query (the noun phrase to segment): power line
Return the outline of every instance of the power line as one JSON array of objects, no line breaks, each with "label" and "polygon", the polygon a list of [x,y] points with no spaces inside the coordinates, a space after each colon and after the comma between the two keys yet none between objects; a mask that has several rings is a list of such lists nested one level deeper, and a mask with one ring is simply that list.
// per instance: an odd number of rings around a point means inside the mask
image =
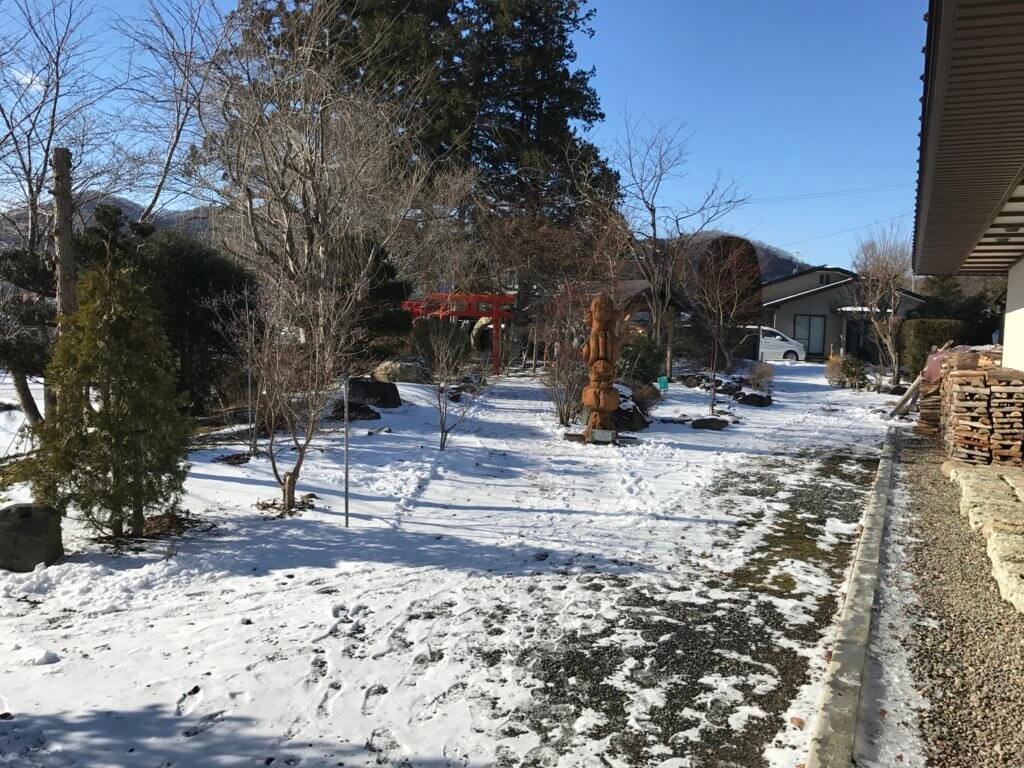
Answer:
[{"label": "power line", "polygon": [[896,190],[909,188],[915,185],[908,183],[902,183],[869,187],[855,188],[822,192],[805,193],[748,199],[745,204],[752,204],[808,200],[847,196],[870,193]]},{"label": "power line", "polygon": [[793,241],[782,245],[781,247],[789,247],[795,245],[821,240],[856,231],[873,226],[887,223],[910,216],[912,212],[905,212],[905,213],[886,219],[873,221],[862,225],[818,236],[797,241]]}]

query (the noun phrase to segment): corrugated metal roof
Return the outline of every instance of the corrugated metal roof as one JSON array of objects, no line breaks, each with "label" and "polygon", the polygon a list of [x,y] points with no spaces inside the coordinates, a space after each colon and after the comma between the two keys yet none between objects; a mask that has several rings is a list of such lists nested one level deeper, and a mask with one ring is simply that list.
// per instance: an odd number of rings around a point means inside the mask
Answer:
[{"label": "corrugated metal roof", "polygon": [[976,274],[1004,272],[1024,255],[1024,6],[1022,0],[930,0],[928,19],[920,157],[913,265],[917,274]]}]

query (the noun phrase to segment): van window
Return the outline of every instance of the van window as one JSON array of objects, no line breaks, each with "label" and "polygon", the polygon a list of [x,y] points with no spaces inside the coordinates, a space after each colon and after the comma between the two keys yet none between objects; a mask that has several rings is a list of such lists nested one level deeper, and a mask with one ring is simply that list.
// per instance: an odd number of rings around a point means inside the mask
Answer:
[{"label": "van window", "polygon": [[762,338],[768,339],[779,340],[783,339],[782,335],[776,331],[772,330],[764,329],[762,331]]}]

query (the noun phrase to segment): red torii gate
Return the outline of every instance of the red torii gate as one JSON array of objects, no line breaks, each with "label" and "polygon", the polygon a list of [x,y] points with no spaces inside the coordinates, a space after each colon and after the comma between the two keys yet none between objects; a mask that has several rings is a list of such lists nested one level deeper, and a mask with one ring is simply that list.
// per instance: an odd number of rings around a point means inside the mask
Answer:
[{"label": "red torii gate", "polygon": [[512,313],[508,308],[516,303],[516,295],[503,294],[431,293],[423,300],[409,300],[401,302],[401,308],[411,314],[413,318],[428,317],[469,319],[492,318],[492,335],[491,340],[492,372],[497,375],[500,371],[501,355],[500,349],[501,335],[501,321],[512,319]]}]

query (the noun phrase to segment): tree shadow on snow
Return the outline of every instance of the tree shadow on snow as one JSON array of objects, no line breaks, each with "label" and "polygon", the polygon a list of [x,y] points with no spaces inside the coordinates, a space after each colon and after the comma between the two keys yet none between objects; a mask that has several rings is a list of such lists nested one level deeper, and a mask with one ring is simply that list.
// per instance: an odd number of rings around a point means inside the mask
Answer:
[{"label": "tree shadow on snow", "polygon": [[385,765],[405,765],[411,768],[443,768],[452,762],[442,757],[405,757],[396,743],[368,744],[368,736],[353,729],[347,733],[343,721],[335,724],[339,735],[336,742],[288,739],[257,732],[258,724],[251,718],[214,711],[205,714],[179,715],[161,705],[151,704],[132,710],[94,710],[81,713],[59,713],[40,715],[16,713],[13,720],[0,721],[0,763],[29,768],[81,768],[104,765],[125,768],[203,768],[215,766],[297,766],[307,768],[343,765],[358,757]]}]

